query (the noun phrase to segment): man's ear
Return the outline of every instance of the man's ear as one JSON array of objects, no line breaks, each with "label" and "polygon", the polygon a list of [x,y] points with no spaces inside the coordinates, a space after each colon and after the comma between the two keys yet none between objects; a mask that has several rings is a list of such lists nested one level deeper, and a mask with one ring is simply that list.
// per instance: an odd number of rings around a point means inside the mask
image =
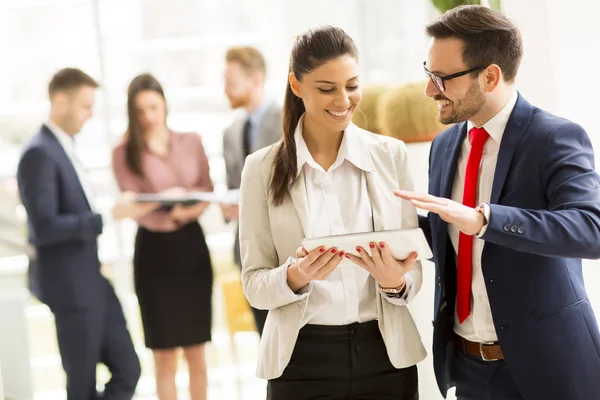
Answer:
[{"label": "man's ear", "polygon": [[51,98],[51,105],[53,109],[60,112],[66,109],[68,106],[70,100],[69,96],[70,97],[68,93],[63,91],[59,91],[59,92],[54,93]]},{"label": "man's ear", "polygon": [[495,64],[491,64],[483,71],[484,83],[484,90],[488,92],[492,92],[498,85],[503,78],[502,70],[499,66]]},{"label": "man's ear", "polygon": [[302,98],[301,88],[300,87],[300,83],[293,72],[289,74],[289,78],[288,78],[290,86],[292,91],[297,97]]},{"label": "man's ear", "polygon": [[264,86],[265,80],[265,76],[263,73],[256,71],[257,72],[253,72],[250,77],[252,81],[252,82],[255,87]]}]

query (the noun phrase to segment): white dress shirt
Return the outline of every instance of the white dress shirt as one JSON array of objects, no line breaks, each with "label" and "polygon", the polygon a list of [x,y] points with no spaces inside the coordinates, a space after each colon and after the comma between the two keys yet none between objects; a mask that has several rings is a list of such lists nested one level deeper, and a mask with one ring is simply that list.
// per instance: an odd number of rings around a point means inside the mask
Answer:
[{"label": "white dress shirt", "polygon": [[53,133],[64,150],[67,156],[73,165],[91,210],[95,212],[94,199],[94,193],[91,185],[86,177],[85,170],[77,158],[75,150],[74,141],[73,137],[64,132],[62,129],[49,120],[46,125],[52,133]]},{"label": "white dress shirt", "polygon": [[[371,202],[364,171],[375,171],[371,159],[353,130],[347,130],[344,134],[337,157],[333,165],[326,171],[314,160],[307,147],[302,134],[303,119],[301,120],[295,133],[297,152],[298,173],[303,169],[304,173],[309,215],[309,237],[315,237],[373,231],[373,218]],[[313,287],[308,303],[305,320],[307,324],[328,325],[345,325],[355,322],[364,322],[377,319],[376,299],[378,295],[372,284],[368,283],[369,273],[344,257],[342,261],[326,280],[312,281]]]},{"label": "white dress shirt", "polygon": [[[467,340],[475,342],[494,342],[498,340],[495,329],[481,265],[481,259],[485,241],[477,238],[485,233],[485,228],[474,239],[472,261],[472,288],[471,313],[461,325],[455,310],[454,332]],[[478,178],[476,200],[476,204],[486,203],[490,202],[493,181],[502,137],[510,116],[518,98],[516,90],[512,97],[501,111],[482,126],[490,136],[484,146]],[[471,145],[468,133],[462,145],[461,152],[458,161],[457,173],[454,181],[451,200],[462,203],[466,166]],[[450,238],[456,253],[458,252],[459,231],[454,225],[449,224],[448,229]],[[467,132],[474,127],[471,121],[467,122]]]}]

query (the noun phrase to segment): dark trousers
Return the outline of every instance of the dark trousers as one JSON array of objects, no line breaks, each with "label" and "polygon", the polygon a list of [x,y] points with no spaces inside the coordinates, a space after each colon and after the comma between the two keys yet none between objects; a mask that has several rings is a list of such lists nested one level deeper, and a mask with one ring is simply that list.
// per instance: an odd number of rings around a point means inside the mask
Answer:
[{"label": "dark trousers", "polygon": [[262,334],[267,316],[268,312],[267,310],[263,310],[257,309],[251,306],[250,307],[252,311],[257,329],[258,332],[261,337],[263,335]]},{"label": "dark trousers", "polygon": [[416,366],[400,369],[394,368],[390,362],[376,320],[366,323],[343,326],[327,326],[307,325],[301,329],[290,361],[281,377],[268,381],[267,400],[418,400],[418,379]]},{"label": "dark trousers", "polygon": [[503,360],[493,361],[484,361],[480,358],[466,354],[457,348],[452,369],[452,379],[453,383],[456,387],[456,392],[457,400],[525,400],[520,394]]},{"label": "dark trousers", "polygon": [[[140,364],[127,328],[121,306],[111,286],[107,283],[105,299],[98,307],[78,310],[54,310],[58,343],[63,365],[67,378],[67,400],[131,400],[141,372]],[[110,381],[106,384],[104,394],[96,393],[96,368],[98,363],[104,363],[108,368],[112,376]]]}]

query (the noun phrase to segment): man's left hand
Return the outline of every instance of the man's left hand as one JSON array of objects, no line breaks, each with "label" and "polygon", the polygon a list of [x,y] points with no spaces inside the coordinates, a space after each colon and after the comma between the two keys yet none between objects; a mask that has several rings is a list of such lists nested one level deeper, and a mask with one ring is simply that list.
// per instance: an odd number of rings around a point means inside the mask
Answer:
[{"label": "man's left hand", "polygon": [[485,220],[484,215],[472,208],[446,198],[437,197],[427,194],[420,194],[413,192],[395,190],[394,194],[398,197],[411,202],[415,207],[432,212],[437,214],[445,221],[456,226],[462,232],[468,235],[476,235],[480,233],[485,224]]}]

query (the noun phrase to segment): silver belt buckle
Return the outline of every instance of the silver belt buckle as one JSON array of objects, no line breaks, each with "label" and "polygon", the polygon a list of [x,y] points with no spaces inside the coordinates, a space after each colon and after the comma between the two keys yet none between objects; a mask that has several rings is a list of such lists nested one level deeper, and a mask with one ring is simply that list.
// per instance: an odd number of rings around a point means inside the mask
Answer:
[{"label": "silver belt buckle", "polygon": [[486,358],[484,354],[483,349],[484,346],[494,345],[497,343],[493,342],[485,342],[481,343],[482,342],[479,343],[480,355],[482,359],[483,360],[488,362],[500,360],[499,358],[494,358],[490,359]]}]

